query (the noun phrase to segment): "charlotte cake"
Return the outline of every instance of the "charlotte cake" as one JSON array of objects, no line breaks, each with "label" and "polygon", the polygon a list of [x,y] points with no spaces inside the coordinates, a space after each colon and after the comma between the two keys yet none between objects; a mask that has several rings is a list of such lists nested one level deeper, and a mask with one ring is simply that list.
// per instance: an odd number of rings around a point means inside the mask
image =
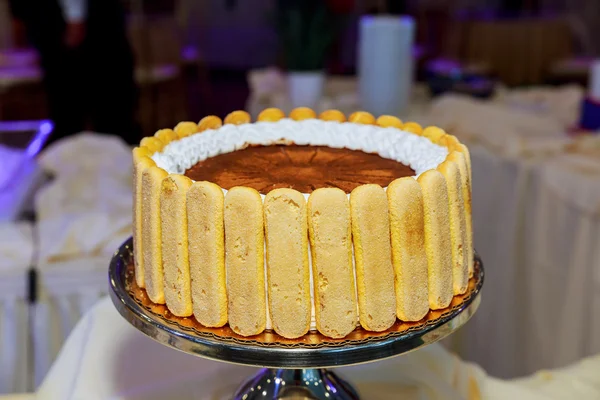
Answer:
[{"label": "charlotte cake", "polygon": [[473,268],[471,209],[471,167],[468,149],[454,137],[435,127],[422,128],[419,124],[357,111],[347,118],[339,110],[328,110],[317,116],[313,109],[297,108],[287,116],[279,109],[265,109],[254,124],[246,112],[235,111],[222,120],[211,115],[196,123],[184,122],[144,139],[133,152],[134,172],[134,247],[136,281],[154,303],[165,304],[175,316],[192,316],[208,328],[228,325],[239,335],[252,336],[269,329],[286,338],[298,338],[315,329],[327,337],[343,338],[359,326],[369,331],[384,331],[397,321],[420,321],[430,310],[448,307],[454,295],[464,294]]}]

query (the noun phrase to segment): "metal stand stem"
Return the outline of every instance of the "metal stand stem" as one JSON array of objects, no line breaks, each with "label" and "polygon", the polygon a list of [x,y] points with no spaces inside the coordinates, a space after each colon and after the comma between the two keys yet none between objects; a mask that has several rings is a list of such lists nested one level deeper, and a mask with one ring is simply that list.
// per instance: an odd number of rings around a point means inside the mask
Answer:
[{"label": "metal stand stem", "polygon": [[238,388],[233,400],[252,400],[256,399],[283,400],[360,400],[356,390],[347,382],[340,378],[330,370],[326,369],[272,369],[264,368]]}]

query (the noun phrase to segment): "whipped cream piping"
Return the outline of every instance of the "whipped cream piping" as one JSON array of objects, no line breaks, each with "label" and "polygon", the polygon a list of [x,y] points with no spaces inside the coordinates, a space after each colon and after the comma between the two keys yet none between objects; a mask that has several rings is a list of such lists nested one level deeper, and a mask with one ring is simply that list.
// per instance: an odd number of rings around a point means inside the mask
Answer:
[{"label": "whipped cream piping", "polygon": [[157,165],[170,173],[184,174],[186,170],[205,159],[244,148],[250,145],[271,145],[281,143],[292,142],[298,145],[327,146],[334,148],[344,148],[378,154],[384,158],[391,159],[409,166],[416,172],[415,178],[425,171],[436,168],[449,155],[446,148],[433,143],[427,138],[394,128],[384,128],[373,125],[364,125],[346,122],[324,121],[316,119],[298,121],[283,119],[276,122],[258,122],[250,124],[237,125],[227,124],[216,130],[208,130],[171,142],[160,152],[155,153],[152,158]]}]

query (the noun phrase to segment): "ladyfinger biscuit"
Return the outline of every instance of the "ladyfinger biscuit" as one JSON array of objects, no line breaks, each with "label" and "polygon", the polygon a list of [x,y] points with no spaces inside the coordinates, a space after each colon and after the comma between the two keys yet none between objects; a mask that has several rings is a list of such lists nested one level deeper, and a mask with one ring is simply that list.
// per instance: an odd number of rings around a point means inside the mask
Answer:
[{"label": "ladyfinger biscuit", "polygon": [[142,173],[145,169],[156,165],[152,159],[145,156],[137,157],[134,154],[133,177],[134,188],[133,193],[133,235],[134,255],[135,277],[137,285],[141,288],[145,288],[144,270],[143,266],[142,237]]},{"label": "ladyfinger biscuit", "polygon": [[198,132],[199,131],[198,126],[196,123],[189,121],[182,121],[177,124],[174,129],[175,133],[178,138],[183,138],[194,134]]},{"label": "ladyfinger biscuit", "polygon": [[355,329],[357,320],[357,305],[352,258],[350,211],[346,195],[342,190],[335,188],[322,188],[314,191],[310,196],[308,202],[308,217],[309,235],[312,259],[314,295],[317,330],[327,337],[340,338],[344,337]]},{"label": "ladyfinger biscuit", "polygon": [[[139,194],[141,190],[141,183],[138,186],[138,182],[141,182],[141,169],[136,168],[139,161],[143,158],[149,158],[150,161],[151,152],[145,147],[135,147],[132,151],[132,166],[133,188],[134,186],[133,194],[134,198],[133,205],[133,229],[134,251],[137,251],[137,247],[141,248],[141,243],[138,247],[135,243],[139,240],[141,242],[141,236],[136,237],[136,233],[135,229],[136,225],[136,218],[141,218],[141,211],[137,212],[141,207],[141,197]],[[142,261],[138,260],[135,260],[136,263]]]},{"label": "ladyfinger biscuit", "polygon": [[408,122],[404,124],[402,130],[410,132],[419,135],[421,135],[423,131],[421,125],[415,122]]},{"label": "ladyfinger biscuit", "polygon": [[308,240],[306,202],[304,196],[296,190],[283,188],[270,191],[265,198],[264,209],[269,308],[273,329],[280,335],[287,338],[297,338],[307,333],[310,327],[311,315],[310,277],[308,255]]},{"label": "ladyfinger biscuit", "polygon": [[159,139],[155,137],[151,136],[152,137],[145,137],[141,140],[140,145],[140,147],[146,147],[152,154],[158,152],[162,151],[165,145],[166,144]]},{"label": "ladyfinger biscuit", "polygon": [[453,291],[454,295],[463,294],[467,291],[469,277],[466,247],[466,222],[461,178],[459,169],[456,163],[450,160],[446,160],[438,166],[437,170],[443,174],[446,180],[449,200],[450,222],[450,227],[452,251]]},{"label": "ladyfinger biscuit", "polygon": [[221,327],[227,323],[227,303],[224,234],[224,197],[222,189],[216,184],[208,182],[194,182],[188,191],[187,199],[188,244],[193,312],[196,319],[203,325],[209,327]]},{"label": "ladyfinger biscuit", "polygon": [[461,180],[461,186],[463,197],[466,227],[466,234],[465,251],[468,265],[469,277],[472,277],[474,272],[474,251],[473,240],[472,217],[471,188],[470,178],[466,161],[464,154],[458,151],[453,151],[448,155],[447,159],[455,163],[459,169]]},{"label": "ladyfinger biscuit", "polygon": [[471,162],[470,153],[467,147],[463,144],[459,144],[459,148],[460,150],[463,154],[464,155],[468,171],[469,177],[469,181],[471,184],[472,180],[472,173]]},{"label": "ladyfinger biscuit", "polygon": [[263,209],[261,196],[256,190],[245,187],[234,187],[228,191],[225,200],[224,220],[227,278],[228,305],[229,325],[234,332],[243,336],[251,336],[263,332],[266,326],[266,305],[264,257]]},{"label": "ladyfinger biscuit", "polygon": [[398,129],[402,129],[403,127],[403,122],[399,119],[396,117],[388,115],[382,115],[377,118],[376,123],[377,125],[385,128],[389,127],[393,127]]},{"label": "ladyfinger biscuit", "polygon": [[134,167],[136,163],[143,157],[150,157],[152,154],[147,147],[135,147],[132,151],[132,155],[133,163]]},{"label": "ladyfinger biscuit", "polygon": [[198,132],[201,132],[210,129],[217,129],[221,127],[222,126],[222,122],[220,118],[215,116],[207,116],[205,117],[199,121],[198,126]]},{"label": "ladyfinger biscuit", "polygon": [[444,131],[440,128],[434,126],[430,126],[426,128],[423,131],[422,135],[427,138],[433,143],[434,143],[438,144],[442,138],[446,135]]},{"label": "ladyfinger biscuit", "polygon": [[190,270],[188,252],[188,232],[186,198],[188,190],[192,183],[190,179],[182,175],[173,174],[163,179],[161,187],[160,204],[163,271],[164,275],[164,290],[166,303],[169,309],[174,316],[185,317],[192,315],[192,308]]},{"label": "ladyfinger biscuit", "polygon": [[316,115],[315,111],[310,108],[306,107],[297,107],[291,111],[289,117],[294,120],[298,121],[308,119],[315,119]]},{"label": "ladyfinger biscuit", "polygon": [[423,197],[425,230],[425,246],[428,263],[428,273],[429,305],[431,309],[439,309],[446,308],[450,303],[453,297],[452,255],[450,233],[449,199],[446,181],[443,175],[435,170],[428,170],[419,176],[418,181],[421,187]]},{"label": "ladyfinger biscuit", "polygon": [[397,317],[403,321],[418,321],[424,318],[429,311],[428,272],[428,267],[425,243],[423,197],[420,185],[411,177],[405,177],[393,181],[387,188],[387,194],[389,210],[392,257],[395,275],[396,311]]},{"label": "ladyfinger biscuit", "polygon": [[460,143],[456,137],[452,135],[448,134],[446,134],[446,135],[442,137],[439,143],[439,144],[444,146],[448,148],[449,153],[455,150],[458,150]]},{"label": "ladyfinger biscuit", "polygon": [[249,114],[245,111],[239,110],[238,111],[234,111],[229,114],[225,117],[224,122],[226,124],[230,124],[239,125],[249,123],[251,122],[251,118]]},{"label": "ladyfinger biscuit", "polygon": [[346,120],[346,116],[341,111],[334,109],[324,110],[319,116],[319,119],[326,121],[330,121],[345,122]]},{"label": "ladyfinger biscuit", "polygon": [[349,122],[354,123],[370,125],[374,125],[376,121],[375,117],[371,114],[369,112],[359,111],[358,111],[351,114],[348,119]]},{"label": "ladyfinger biscuit", "polygon": [[161,129],[155,133],[154,137],[160,140],[166,145],[179,138],[177,135],[173,130],[169,129]]},{"label": "ladyfinger biscuit", "polygon": [[275,122],[285,118],[285,115],[283,111],[277,108],[267,108],[262,111],[258,116],[258,121],[263,122]]},{"label": "ladyfinger biscuit", "polygon": [[394,270],[392,265],[388,208],[388,203],[385,191],[379,185],[368,184],[357,187],[353,190],[350,198],[351,220],[356,268],[356,282],[358,295],[359,313],[359,318],[362,328],[371,331],[384,331],[394,324],[396,320],[396,298],[394,284]]},{"label": "ladyfinger biscuit", "polygon": [[142,171],[141,209],[142,219],[142,256],[145,285],[146,291],[150,300],[157,304],[164,304],[165,300],[163,284],[163,269],[162,258],[161,229],[160,200],[162,180],[168,176],[167,172],[157,166],[152,166]]}]

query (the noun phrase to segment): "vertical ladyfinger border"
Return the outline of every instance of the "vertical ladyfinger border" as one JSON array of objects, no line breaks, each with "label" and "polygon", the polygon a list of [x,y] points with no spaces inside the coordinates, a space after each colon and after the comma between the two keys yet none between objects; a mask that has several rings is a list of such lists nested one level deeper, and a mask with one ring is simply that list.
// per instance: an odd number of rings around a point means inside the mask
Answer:
[{"label": "vertical ladyfinger border", "polygon": [[357,307],[356,290],[352,258],[352,242],[350,209],[346,193],[339,188],[320,188],[311,193],[308,202],[308,223],[314,286],[314,297],[317,328],[323,335],[334,338],[343,338],[356,328],[357,319]]},{"label": "vertical ladyfinger border", "polygon": [[[468,267],[468,275],[470,279],[473,275],[474,271],[474,252],[473,241],[472,218],[472,182],[471,163],[469,149],[454,136],[447,134],[441,129],[436,127],[430,127],[425,130],[424,135],[430,139],[433,143],[446,147],[448,150],[448,155],[445,161],[450,161],[457,165],[458,171],[456,176],[460,177],[460,189],[462,192],[462,202],[464,207],[465,225],[465,255]],[[450,182],[449,185],[455,185]]]},{"label": "vertical ladyfinger border", "polygon": [[263,206],[264,212],[266,251],[266,263],[268,283],[268,299],[270,315],[274,331],[284,337],[292,339],[306,334],[310,328],[311,316],[310,276],[308,255],[307,216],[306,201],[302,193],[292,189],[281,188],[270,191],[265,197]]},{"label": "vertical ladyfinger border", "polygon": [[193,313],[197,321],[208,327],[222,327],[228,322],[225,259],[224,226],[224,197],[222,189],[214,183],[204,181],[193,183],[187,193],[186,205],[187,209],[189,265],[190,270]]},{"label": "vertical ladyfinger border", "polygon": [[224,220],[226,256],[228,305],[229,325],[234,332],[243,336],[252,336],[263,332],[266,327],[266,302],[264,264],[264,235],[263,206],[261,196],[256,190],[245,187],[234,187],[229,190],[225,197]]},{"label": "vertical ladyfinger border", "polygon": [[176,316],[185,317],[192,315],[191,285],[188,246],[188,232],[186,198],[192,182],[187,176],[172,174],[162,180],[160,198],[161,232],[162,260],[163,266],[165,300],[170,311]]},{"label": "vertical ladyfinger border", "polygon": [[396,320],[396,298],[394,284],[394,269],[392,263],[392,256],[390,234],[390,221],[386,193],[381,186],[373,184],[366,184],[356,188],[351,192],[350,199],[352,238],[354,249],[360,325],[368,331],[384,331],[392,326]]},{"label": "vertical ladyfinger border", "polygon": [[[388,305],[394,304],[393,311],[400,320],[417,321],[423,318],[430,308],[441,308],[456,294],[463,293],[465,286],[465,258],[468,270],[472,275],[471,170],[468,149],[454,137],[437,128],[424,128],[416,122],[403,122],[395,117],[384,115],[377,118],[366,112],[355,112],[348,117],[338,110],[326,110],[317,117],[322,120],[393,127],[425,137],[437,144],[448,148],[449,156],[438,168],[422,175],[420,179],[402,178],[391,183],[387,189],[390,257],[383,256],[385,249],[376,249],[382,260],[369,264],[364,257],[370,239],[365,219],[360,213],[382,204],[378,196],[361,196],[361,191],[368,191],[369,184],[359,187],[346,204],[351,212],[347,224],[355,236],[353,243],[343,242],[355,247],[357,283],[351,275],[348,282],[358,286],[358,299],[349,293],[348,322],[358,317],[351,308],[358,300],[361,325],[369,330],[383,330],[393,319],[384,317]],[[240,227],[226,210],[227,201],[218,186],[207,182],[193,183],[185,178],[177,185],[177,202],[184,205],[171,225],[179,226],[185,218],[186,228],[178,231],[179,236],[188,238],[185,245],[173,247],[162,243],[161,190],[178,180],[155,165],[151,156],[173,141],[210,129],[219,129],[224,123],[239,125],[251,122],[250,114],[235,110],[222,121],[216,116],[208,116],[197,122],[181,122],[172,130],[162,129],[152,137],[145,138],[133,152],[134,168],[134,231],[136,280],[140,287],[146,286],[149,297],[156,303],[165,303],[164,264],[188,266],[189,276],[183,280],[184,286],[189,284],[190,291],[180,305],[186,315],[193,313],[199,322],[207,326],[221,326],[233,320],[225,269],[225,255],[228,249],[239,257],[239,243],[225,241],[226,225]],[[361,295],[376,287],[381,282],[365,280],[369,272],[389,269],[396,275],[393,297],[386,296],[382,307],[361,303]],[[259,289],[254,301],[258,313],[247,321],[238,318],[237,333],[244,335],[253,335],[264,331],[263,315],[267,313]],[[318,203],[327,218],[337,218],[324,211],[328,206],[319,193],[316,199],[312,193],[308,202],[308,222],[311,241],[315,242],[315,229],[332,227],[331,223],[320,226],[319,214],[310,213]],[[260,240],[263,227],[255,225],[256,241],[249,248],[255,248],[256,274],[252,279],[256,287],[264,287],[265,264],[262,258]],[[347,327],[323,327],[323,314],[316,320],[319,331],[326,336],[340,337],[354,328],[350,322]],[[257,118],[262,122],[274,122],[287,117],[280,109],[264,109]],[[289,118],[298,121],[317,118],[315,111],[301,106],[290,113]],[[306,328],[306,317],[296,328],[291,324],[279,333],[288,337],[300,336]],[[256,208],[256,212],[265,212],[269,208],[256,195],[244,207]],[[305,282],[299,283],[301,298],[309,299]],[[314,287],[323,283],[317,267],[314,271]],[[369,313],[369,308],[380,311],[378,324],[372,321],[374,312]],[[201,238],[211,241],[207,246],[193,246]],[[264,216],[271,229],[266,237],[277,238],[277,234]],[[313,247],[313,268],[320,263]],[[204,202],[206,193],[212,195],[209,203]],[[167,219],[173,216],[165,211],[162,216]],[[201,268],[200,264],[211,264],[212,268]],[[208,206],[198,214],[196,207]],[[193,284],[195,280],[204,281],[205,285]],[[205,239],[200,231],[211,232]],[[430,221],[431,213],[435,208],[436,216]],[[301,314],[305,316],[307,307],[303,306]],[[371,296],[365,295],[362,300],[370,300]],[[327,319],[335,322],[335,314]],[[432,280],[432,276],[447,277]],[[239,188],[247,196],[246,188]]]},{"label": "vertical ladyfinger border", "polygon": [[141,214],[143,223],[141,233],[142,254],[145,286],[147,294],[151,301],[158,304],[164,304],[165,300],[163,280],[163,269],[161,235],[160,202],[160,196],[162,180],[168,176],[167,172],[157,166],[152,166],[143,170],[141,184],[142,184],[141,195]]},{"label": "vertical ladyfinger border", "polygon": [[143,170],[156,165],[150,157],[151,153],[146,147],[135,147],[132,152],[133,168],[133,218],[132,222],[133,230],[134,260],[136,284],[140,287],[145,289],[145,284],[142,251],[142,213],[141,209],[142,203],[142,196],[141,192],[142,188],[142,174]]},{"label": "vertical ladyfinger border", "polygon": [[447,159],[455,163],[459,169],[463,198],[466,228],[466,254],[468,265],[469,279],[474,275],[474,247],[472,221],[472,194],[471,165],[470,154],[467,147],[458,141],[457,137],[447,134],[439,138],[437,144],[447,147],[449,153]]},{"label": "vertical ladyfinger border", "polygon": [[417,181],[411,177],[406,177],[394,180],[388,187],[387,194],[389,206],[390,231],[391,235],[392,257],[395,274],[396,312],[399,320],[413,322],[421,320],[429,311],[428,264],[425,243],[423,197],[421,187]]}]

